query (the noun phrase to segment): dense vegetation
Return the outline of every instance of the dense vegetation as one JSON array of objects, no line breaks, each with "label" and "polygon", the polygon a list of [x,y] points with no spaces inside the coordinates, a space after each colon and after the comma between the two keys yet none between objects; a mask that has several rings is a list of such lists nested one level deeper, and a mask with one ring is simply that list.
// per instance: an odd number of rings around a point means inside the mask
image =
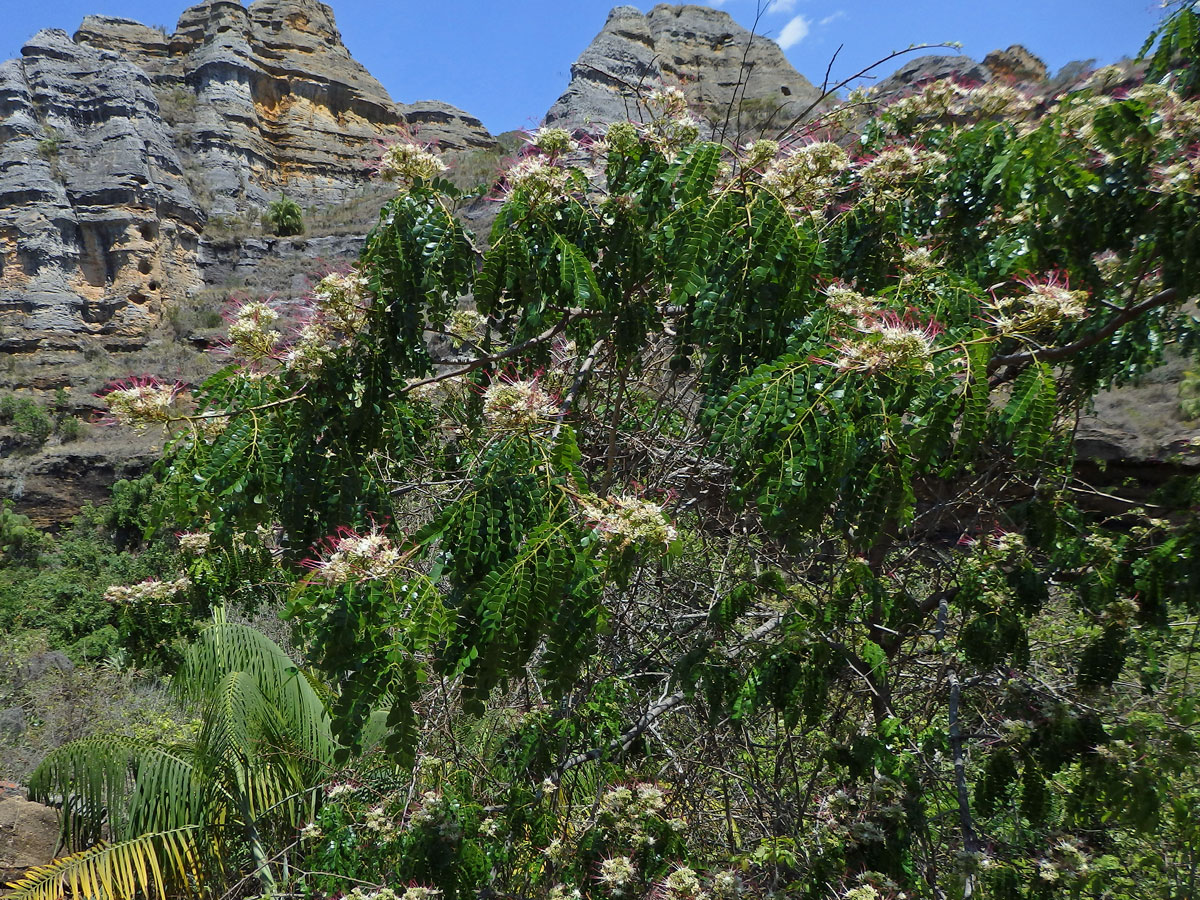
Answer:
[{"label": "dense vegetation", "polygon": [[[1200,339],[1192,299],[1200,290],[1200,101],[1195,100],[1197,12],[1187,5],[1168,18],[1143,85],[1104,69],[1073,95],[1038,103],[1007,86],[937,82],[881,109],[860,95],[794,134],[733,149],[702,141],[678,91],[654,92],[644,124],[614,124],[595,142],[543,129],[505,177],[505,202],[482,254],[454,217],[455,191],[432,152],[402,143],[385,153],[380,175],[398,183],[355,269],[318,284],[306,324],[286,337],[270,304],[247,302],[229,327],[234,364],[194,390],[139,378],[106,395],[114,422],[171,431],[153,503],[162,528],[181,529],[179,569],[107,594],[122,609],[217,610],[181,658],[176,694],[201,716],[193,741],[97,738],[52,752],[31,782],[36,797],[61,798],[78,854],[29,875],[17,897],[240,891],[373,900],[509,896],[618,898],[1194,897],[1200,857],[1196,657],[1200,588],[1196,483],[1182,478],[1141,504],[1098,490],[1075,471],[1073,428],[1099,389],[1131,381]],[[283,606],[309,670],[221,610]],[[433,364],[430,337],[453,345],[455,362]]]}]

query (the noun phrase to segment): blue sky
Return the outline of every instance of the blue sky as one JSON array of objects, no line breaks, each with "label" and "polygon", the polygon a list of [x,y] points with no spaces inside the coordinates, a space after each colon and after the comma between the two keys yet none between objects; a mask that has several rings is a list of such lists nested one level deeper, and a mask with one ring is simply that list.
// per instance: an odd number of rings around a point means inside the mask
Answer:
[{"label": "blue sky", "polygon": [[[383,0],[331,0],[346,45],[398,101],[441,98],[479,116],[493,133],[533,125],[566,87],[571,63],[601,28],[612,3],[607,0],[525,0],[516,4],[491,0]],[[781,41],[792,64],[813,81],[819,81],[834,50],[845,44],[832,74],[845,76],[892,51],[920,42],[961,41],[965,52],[979,60],[990,50],[1020,42],[1044,59],[1053,70],[1074,59],[1097,58],[1102,64],[1135,53],[1162,13],[1156,0],[807,0],[772,0],[758,31]],[[85,14],[96,13],[128,17],[151,25],[166,24],[170,30],[187,3],[170,0],[0,0],[4,23],[1,58],[17,55],[21,44],[40,28],[57,27],[73,32]],[[759,0],[710,0],[749,28]],[[647,11],[654,3],[635,3]]]}]

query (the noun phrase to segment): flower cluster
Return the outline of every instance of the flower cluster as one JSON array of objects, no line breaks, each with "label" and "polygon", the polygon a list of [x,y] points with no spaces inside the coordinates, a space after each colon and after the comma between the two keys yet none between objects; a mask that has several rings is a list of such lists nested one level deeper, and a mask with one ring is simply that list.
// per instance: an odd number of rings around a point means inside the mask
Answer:
[{"label": "flower cluster", "polygon": [[351,900],[436,900],[441,894],[441,890],[437,888],[428,886],[410,885],[401,894],[388,887],[373,889],[360,886],[355,888],[346,895]]},{"label": "flower cluster", "polygon": [[284,366],[291,371],[307,376],[315,375],[333,352],[329,344],[329,331],[318,322],[313,321],[303,326],[281,360]]},{"label": "flower cluster", "polygon": [[1014,119],[1023,117],[1035,109],[1036,105],[1029,97],[1012,86],[996,81],[970,88],[959,85],[952,79],[946,78],[929,83],[916,92],[893,102],[884,109],[878,121],[885,134],[902,134],[915,135],[924,130],[950,123],[1000,117]]},{"label": "flower cluster", "polygon": [[940,269],[941,265],[929,247],[920,246],[907,248],[902,255],[901,266],[908,274],[919,274],[928,273]]},{"label": "flower cluster", "polygon": [[952,110],[958,114],[978,118],[991,118],[1000,117],[1008,119],[1023,117],[1035,109],[1036,105],[1027,95],[1009,85],[994,81],[964,92]]},{"label": "flower cluster", "polygon": [[401,554],[389,538],[376,527],[363,535],[349,529],[343,529],[334,537],[326,540],[327,552],[305,563],[318,577],[330,586],[385,578],[394,574],[401,564]]},{"label": "flower cluster", "polygon": [[705,895],[698,876],[694,870],[686,866],[679,866],[664,879],[661,885],[661,893],[664,900],[701,900]]},{"label": "flower cluster", "polygon": [[447,322],[446,330],[461,342],[477,342],[483,339],[487,332],[487,318],[475,310],[460,309],[454,311],[450,316]]},{"label": "flower cluster", "polygon": [[670,523],[661,506],[633,496],[622,495],[606,499],[594,498],[581,502],[581,511],[608,545],[617,550],[634,547],[640,550],[664,552],[677,538],[677,531]]},{"label": "flower cluster", "polygon": [[530,138],[530,145],[550,156],[558,156],[569,152],[575,148],[575,143],[570,134],[566,129],[550,127],[542,127],[532,134]]},{"label": "flower cluster", "polygon": [[141,429],[151,424],[167,424],[171,419],[182,391],[182,386],[178,384],[166,384],[150,377],[134,377],[113,385],[99,395],[108,409],[112,422]]},{"label": "flower cluster", "polygon": [[1194,194],[1200,187],[1200,154],[1193,153],[1161,167],[1155,171],[1154,190],[1162,194]]},{"label": "flower cluster", "polygon": [[646,138],[670,159],[681,149],[700,137],[700,123],[689,113],[687,99],[682,90],[676,87],[668,87],[653,91],[646,100],[646,106],[652,111],[652,119],[645,127]]},{"label": "flower cluster", "polygon": [[391,836],[395,831],[395,824],[387,814],[382,805],[377,805],[368,810],[364,819],[363,825],[366,830],[374,832],[385,838]]},{"label": "flower cluster", "polygon": [[632,860],[627,856],[613,856],[601,861],[597,879],[614,893],[620,894],[632,881],[635,873],[635,869]]},{"label": "flower cluster", "polygon": [[228,331],[229,344],[232,350],[239,356],[249,362],[258,363],[272,357],[281,336],[279,332],[271,327],[279,318],[279,313],[268,304],[260,301],[252,301],[242,305],[235,313]]},{"label": "flower cluster", "polygon": [[605,134],[604,140],[598,149],[626,156],[633,154],[637,149],[640,143],[640,135],[636,125],[629,122],[619,122],[609,126]]},{"label": "flower cluster", "polygon": [[346,335],[354,335],[365,326],[367,309],[373,298],[368,288],[368,280],[359,273],[332,273],[324,277],[312,290],[318,313],[328,328]]},{"label": "flower cluster", "polygon": [[670,86],[657,89],[646,97],[646,105],[655,115],[667,117],[676,117],[686,115],[688,111],[688,103],[685,93],[678,87]]},{"label": "flower cluster", "polygon": [[1089,296],[1086,291],[1072,291],[1065,279],[1054,273],[1044,280],[1026,279],[1017,282],[1026,289],[1020,295],[997,300],[991,305],[995,311],[992,322],[1003,335],[1034,331],[1049,327],[1059,328],[1066,322],[1079,320],[1087,316],[1087,303]]},{"label": "flower cluster", "polygon": [[211,539],[211,534],[207,532],[186,532],[178,534],[179,548],[183,553],[194,556],[200,556],[206,553],[210,545]]},{"label": "flower cluster", "polygon": [[384,180],[396,182],[402,190],[408,189],[418,182],[430,182],[446,171],[447,167],[438,156],[426,148],[411,142],[401,142],[389,146],[385,151],[380,162],[379,173]]},{"label": "flower cluster", "polygon": [[951,79],[945,78],[929,83],[916,92],[890,103],[882,112],[879,121],[885,133],[893,134],[912,133],[922,124],[934,124],[948,118],[966,91]]},{"label": "flower cluster", "polygon": [[745,169],[758,170],[774,162],[780,151],[780,145],[776,141],[765,139],[760,139],[746,146],[742,159],[742,164]]},{"label": "flower cluster", "polygon": [[437,791],[430,790],[424,792],[416,808],[410,815],[409,824],[413,827],[435,828],[441,836],[450,839],[457,839],[461,834],[461,827],[455,814],[457,806]]},{"label": "flower cluster", "polygon": [[488,426],[498,430],[517,430],[530,428],[545,424],[559,415],[559,407],[554,398],[541,388],[535,379],[526,381],[495,381],[485,391],[483,399],[483,413]]},{"label": "flower cluster", "polygon": [[837,313],[857,319],[869,317],[878,311],[881,301],[873,297],[869,297],[841,282],[834,282],[825,289],[826,305]]},{"label": "flower cluster", "polygon": [[864,164],[859,170],[859,177],[867,191],[886,197],[896,196],[914,182],[933,173],[947,162],[945,155],[937,152],[927,151],[909,146],[898,146],[885,149]]},{"label": "flower cluster", "polygon": [[739,873],[734,870],[727,870],[716,873],[711,880],[712,892],[719,898],[730,898],[738,896],[743,891],[743,882]]},{"label": "flower cluster", "polygon": [[850,161],[845,151],[833,141],[819,141],[802,146],[772,163],[763,174],[762,183],[777,194],[786,202],[792,205],[814,208],[824,208],[836,193],[841,175],[850,167]]},{"label": "flower cluster", "polygon": [[160,602],[168,600],[191,586],[191,581],[185,575],[172,581],[147,580],[131,586],[111,586],[104,592],[104,598],[107,602],[131,604],[154,601]]},{"label": "flower cluster", "polygon": [[860,321],[859,338],[840,344],[838,357],[834,364],[839,370],[869,373],[902,370],[932,372],[932,357],[934,350],[934,340],[938,331],[936,324],[931,321],[922,327],[893,313],[883,313]]},{"label": "flower cluster", "polygon": [[462,376],[453,376],[437,381],[430,381],[426,378],[414,377],[407,380],[405,389],[405,395],[410,402],[431,404],[443,398],[455,398],[463,395],[467,388],[467,383]]},{"label": "flower cluster", "polygon": [[540,156],[527,156],[510,168],[505,176],[511,192],[522,194],[532,207],[549,202],[556,202],[566,197],[571,173]]}]

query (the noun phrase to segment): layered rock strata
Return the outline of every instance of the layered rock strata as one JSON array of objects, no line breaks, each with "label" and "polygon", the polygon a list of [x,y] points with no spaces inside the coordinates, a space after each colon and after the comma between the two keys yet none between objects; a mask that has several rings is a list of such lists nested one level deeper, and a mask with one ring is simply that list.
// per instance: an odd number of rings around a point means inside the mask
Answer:
[{"label": "layered rock strata", "polygon": [[315,0],[258,0],[245,9],[237,0],[210,0],[185,10],[172,36],[125,19],[88,16],[75,36],[75,41],[117,52],[150,74],[178,142],[200,177],[211,212],[225,215],[264,205],[283,190],[302,197],[307,204],[339,203],[347,189],[362,183],[380,152],[379,143],[411,132],[446,149],[488,148],[496,144],[479,120],[447,104],[429,100],[409,106],[395,104],[384,88],[345,48],[330,8]]},{"label": "layered rock strata", "polygon": [[819,91],[793,68],[775,42],[742,28],[725,12],[704,6],[659,4],[648,15],[629,5],[613,8],[604,27],[572,67],[570,86],[547,113],[546,124],[575,128],[639,117],[639,97],[663,86],[680,87],[687,96],[691,107],[705,119],[711,131],[732,136],[740,130],[757,132],[764,127],[781,128],[800,115],[819,97]]},{"label": "layered rock strata", "polygon": [[81,350],[92,344],[114,351],[140,347],[161,316],[167,296],[180,294],[199,282],[194,256],[203,215],[184,177],[183,165],[144,71],[112,52],[76,44],[62,31],[42,31],[24,47],[22,58],[0,64],[0,326],[0,350],[6,352]]}]

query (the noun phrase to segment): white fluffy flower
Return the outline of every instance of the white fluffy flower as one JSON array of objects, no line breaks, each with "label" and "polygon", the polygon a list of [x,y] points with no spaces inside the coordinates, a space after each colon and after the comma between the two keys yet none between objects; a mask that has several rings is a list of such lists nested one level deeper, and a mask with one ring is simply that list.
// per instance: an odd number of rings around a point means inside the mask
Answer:
[{"label": "white fluffy flower", "polygon": [[411,142],[401,142],[389,146],[384,153],[380,163],[379,174],[384,180],[397,182],[403,190],[409,188],[419,181],[429,182],[445,172],[447,168],[440,158],[426,148]]},{"label": "white fluffy flower", "polygon": [[484,417],[490,427],[500,430],[515,430],[526,429],[546,424],[558,415],[559,407],[552,397],[541,388],[536,380],[523,381],[497,381],[492,383],[484,393],[483,404]]}]

